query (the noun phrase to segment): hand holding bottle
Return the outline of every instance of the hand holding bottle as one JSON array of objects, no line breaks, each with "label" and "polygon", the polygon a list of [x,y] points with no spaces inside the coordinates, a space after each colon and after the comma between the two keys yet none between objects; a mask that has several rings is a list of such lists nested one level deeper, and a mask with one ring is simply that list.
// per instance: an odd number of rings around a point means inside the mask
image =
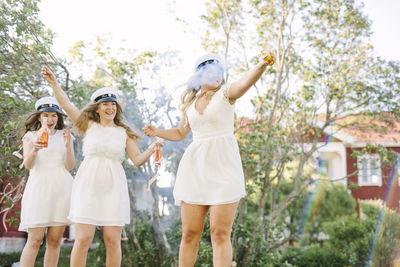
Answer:
[{"label": "hand holding bottle", "polygon": [[33,138],[31,142],[32,142],[34,151],[37,152],[41,149],[47,147],[44,144],[43,139],[39,136],[37,136]]},{"label": "hand holding bottle", "polygon": [[271,51],[266,52],[268,51],[263,50],[260,54],[260,56],[266,64],[271,66],[272,65],[275,63],[275,58]]},{"label": "hand holding bottle", "polygon": [[39,137],[36,141],[36,143],[42,145],[42,149],[43,147],[47,147],[48,145],[49,129],[47,123],[47,117],[43,117],[41,123],[41,127],[37,133],[38,138]]},{"label": "hand holding bottle", "polygon": [[49,67],[45,66],[41,69],[41,74],[42,74],[44,79],[51,85],[57,84],[57,82],[56,78],[54,74],[50,69]]}]

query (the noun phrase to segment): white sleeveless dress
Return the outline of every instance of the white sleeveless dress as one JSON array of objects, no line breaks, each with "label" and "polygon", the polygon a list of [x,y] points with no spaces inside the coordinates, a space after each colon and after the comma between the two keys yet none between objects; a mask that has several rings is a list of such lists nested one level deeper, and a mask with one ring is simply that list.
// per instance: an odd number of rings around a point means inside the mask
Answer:
[{"label": "white sleeveless dress", "polygon": [[84,158],[77,172],[73,185],[71,200],[71,206],[69,215],[69,219],[75,223],[79,223],[100,226],[123,226],[130,223],[130,205],[127,181],[125,173],[121,163],[124,160],[127,136],[125,128],[119,127],[106,127],[94,122],[86,132],[83,142],[83,152]]},{"label": "white sleeveless dress", "polygon": [[201,115],[195,108],[195,102],[188,108],[187,113],[188,120],[193,134],[193,141],[188,147],[183,155],[178,168],[175,186],[173,192],[176,205],[180,205],[181,201],[192,204],[205,205],[215,205],[231,203],[238,201],[245,196],[245,187],[244,176],[237,141],[234,135],[234,107],[224,95],[224,91],[228,87],[225,85],[213,95],[208,105]]},{"label": "white sleeveless dress", "polygon": [[[71,221],[67,219],[70,203],[70,198],[73,180],[72,176],[66,169],[64,165],[65,155],[66,150],[63,140],[62,130],[56,130],[55,135],[49,135],[48,147],[39,150],[37,154],[33,168],[29,172],[29,177],[23,195],[21,205],[21,216],[19,228],[20,231],[26,231],[30,228],[55,226],[70,225]],[[24,142],[31,140],[36,137],[36,132],[28,131],[23,138]]]}]

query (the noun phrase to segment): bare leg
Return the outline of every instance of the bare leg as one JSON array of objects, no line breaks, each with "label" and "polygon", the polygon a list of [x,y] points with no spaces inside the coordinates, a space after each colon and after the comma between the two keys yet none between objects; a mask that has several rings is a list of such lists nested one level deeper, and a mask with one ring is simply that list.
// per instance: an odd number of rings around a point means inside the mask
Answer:
[{"label": "bare leg", "polygon": [[230,267],[232,263],[232,256],[231,233],[233,224],[235,217],[236,210],[239,202],[221,205],[210,206],[210,226],[211,238],[213,249],[213,259],[214,267]]},{"label": "bare leg", "polygon": [[87,224],[83,224],[77,223],[75,226],[76,236],[71,255],[71,261],[70,259],[71,267],[82,267],[86,266],[87,253],[94,236],[96,226]]},{"label": "bare leg", "polygon": [[62,238],[65,228],[65,226],[56,226],[54,227],[48,227],[46,238],[46,250],[44,260],[44,267],[57,267],[58,260],[60,251],[60,246]]},{"label": "bare leg", "polygon": [[116,226],[104,226],[103,229],[103,238],[105,243],[106,251],[106,266],[108,267],[112,267],[121,266],[121,240],[122,228],[124,227]]},{"label": "bare leg", "polygon": [[21,255],[20,262],[20,266],[23,267],[34,267],[34,266],[38,251],[43,240],[46,229],[45,227],[40,227],[36,228],[32,228],[28,229],[28,238]]},{"label": "bare leg", "polygon": [[196,261],[198,250],[198,245],[203,231],[205,219],[210,206],[189,204],[182,201],[181,204],[182,235],[182,237],[179,252],[179,267],[193,267]]}]

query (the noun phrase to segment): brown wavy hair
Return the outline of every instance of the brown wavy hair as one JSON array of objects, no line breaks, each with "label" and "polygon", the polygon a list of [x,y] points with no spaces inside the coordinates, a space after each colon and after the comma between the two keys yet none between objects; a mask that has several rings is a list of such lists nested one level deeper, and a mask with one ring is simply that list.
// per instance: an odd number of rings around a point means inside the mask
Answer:
[{"label": "brown wavy hair", "polygon": [[[81,114],[78,119],[75,125],[75,126],[78,131],[78,132],[83,134],[87,131],[88,127],[89,121],[93,121],[99,123],[100,123],[100,117],[98,113],[96,111],[100,103],[89,103],[81,112]],[[116,116],[114,118],[114,123],[118,126],[122,127],[125,129],[128,136],[129,137],[136,141],[136,140],[141,139],[140,135],[135,132],[128,126],[123,122],[123,110],[119,103],[117,102],[116,101],[117,113],[116,111]]]},{"label": "brown wavy hair", "polygon": [[[42,126],[40,121],[39,120],[40,114],[43,112],[37,111],[36,111],[29,115],[24,124],[24,129],[22,134],[20,138],[19,145],[21,148],[22,144],[22,139],[27,132],[30,131],[38,131],[41,127]],[[61,130],[65,128],[64,120],[63,116],[64,118],[65,115],[58,112],[56,112],[58,117],[57,122],[57,123],[54,129]]]}]

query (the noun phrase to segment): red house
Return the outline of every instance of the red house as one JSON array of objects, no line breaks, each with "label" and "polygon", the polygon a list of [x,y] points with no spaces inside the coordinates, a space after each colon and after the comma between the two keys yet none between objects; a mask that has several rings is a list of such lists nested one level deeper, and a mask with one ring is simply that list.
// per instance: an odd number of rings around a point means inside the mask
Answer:
[{"label": "red house", "polygon": [[[336,132],[331,129],[325,131],[330,140],[325,146],[322,142],[318,152],[320,160],[325,160],[324,171],[331,180],[343,182],[350,190],[352,195],[356,200],[358,209],[359,200],[382,200],[390,208],[400,212],[400,183],[397,173],[397,168],[400,163],[399,159],[394,163],[385,163],[376,152],[374,148],[361,155],[355,156],[353,152],[362,151],[368,144],[375,145],[379,145],[398,154],[400,153],[400,122],[395,120],[393,116],[388,115],[386,120],[391,122],[392,126],[386,126],[385,122],[363,118],[363,122],[355,124],[356,126],[347,126]],[[351,118],[343,118],[340,122],[359,119],[355,116]],[[381,132],[384,127],[385,131]],[[379,131],[375,129],[382,129]]]},{"label": "red house", "polygon": [[[0,203],[0,211],[4,211],[0,215],[0,253],[8,253],[19,252],[23,249],[25,242],[26,237],[26,233],[18,231],[19,219],[19,213],[21,206],[21,202],[20,198],[22,193],[24,182],[14,178],[2,177],[2,181],[0,184],[0,189],[2,200]],[[14,205],[10,210],[9,208],[9,204],[5,198],[11,198],[15,200],[19,199]],[[17,220],[15,224],[10,224],[10,219],[13,218]]]}]

